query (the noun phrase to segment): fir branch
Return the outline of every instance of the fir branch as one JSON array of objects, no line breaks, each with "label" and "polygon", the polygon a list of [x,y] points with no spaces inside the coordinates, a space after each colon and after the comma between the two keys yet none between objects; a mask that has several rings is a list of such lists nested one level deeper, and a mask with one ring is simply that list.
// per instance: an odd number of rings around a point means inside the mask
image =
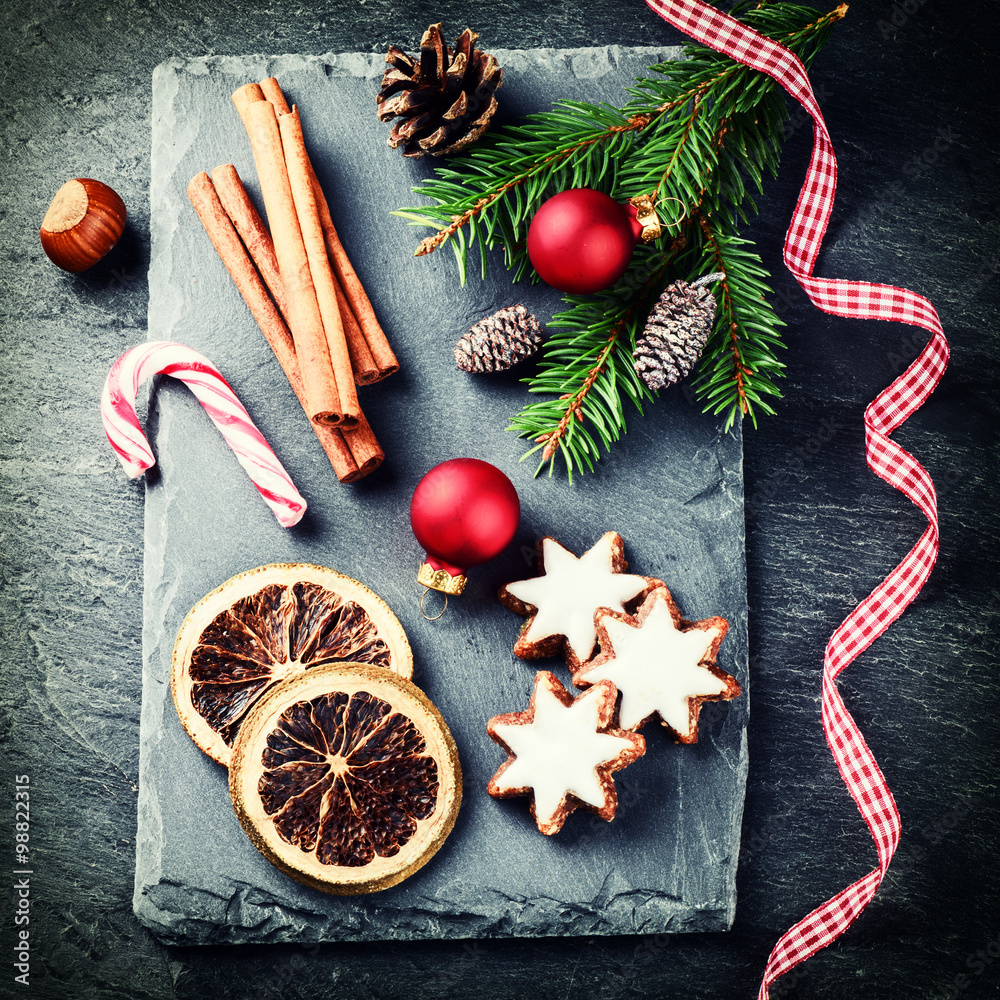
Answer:
[{"label": "fir branch", "polygon": [[[477,192],[462,168],[438,167],[435,176],[413,190],[438,204],[397,210],[394,214],[437,231],[420,242],[414,256],[424,256],[455,237],[460,230],[482,215],[507,214],[507,237],[519,242],[521,226],[550,192],[569,186],[596,186],[604,177],[616,151],[603,152],[602,145],[625,136],[633,146],[640,137],[647,147],[646,130],[689,102],[700,103],[709,93],[737,114],[751,108],[776,86],[772,79],[705,47],[691,44],[685,46],[686,60],[653,66],[671,84],[667,98],[649,102],[661,92],[656,82],[641,79],[630,92],[635,100],[621,109],[569,101],[557,101],[550,112],[526,116],[524,126],[512,126],[489,134],[455,164],[467,166],[480,182]],[[823,15],[799,4],[739,4],[731,12],[762,33],[780,41],[808,65],[824,42],[832,25],[846,15],[846,3]],[[587,164],[581,162],[569,184],[564,174],[574,155],[590,161],[599,150],[606,167],[582,178]],[[499,220],[493,219],[487,225],[487,249],[503,245],[508,251],[507,268],[516,265],[509,253],[510,241],[495,238]],[[532,192],[519,203],[523,211],[513,211],[509,193],[527,185]],[[458,255],[463,284],[465,279],[466,253]],[[625,197],[650,192],[650,186],[639,186]]]},{"label": "fir branch", "polygon": [[547,326],[550,332],[540,373],[530,381],[529,392],[550,397],[527,405],[512,419],[508,429],[536,443],[521,459],[543,450],[536,476],[548,461],[551,476],[557,456],[563,459],[571,482],[575,470],[592,470],[603,446],[606,450],[626,432],[623,401],[628,400],[642,413],[644,401],[654,398],[635,371],[632,358],[636,338],[675,257],[685,249],[686,239],[678,236],[666,252],[650,247],[639,247],[622,281],[616,288],[619,300],[614,304],[592,297],[568,297],[569,308],[555,315]]},{"label": "fir branch", "polygon": [[[551,397],[528,404],[508,428],[533,441],[551,475],[556,457],[563,456],[570,479],[575,469],[592,469],[603,445],[606,449],[626,431],[624,404],[630,400],[640,412],[650,394],[631,366],[633,346],[651,306],[671,279],[722,270],[726,277],[717,289],[718,315],[693,384],[707,411],[726,414],[726,429],[743,413],[756,423],[756,412],[774,413],[767,397],[781,396],[774,381],[784,367],[776,358],[781,322],[767,301],[766,271],[735,228],[757,210],[750,191],[762,192],[765,175],[776,175],[788,112],[782,92],[769,77],[699,44],[688,44],[685,59],[657,65],[629,91],[630,98],[622,108],[565,101],[483,139],[467,154],[441,167],[415,191],[432,203],[394,213],[436,231],[417,246],[418,257],[450,242],[465,283],[469,251],[478,243],[481,271],[485,276],[488,249],[502,247],[506,265],[517,281],[531,270],[525,247],[528,222],[543,200],[560,190],[585,186],[606,191],[618,201],[652,193],[663,215],[673,214],[657,244],[638,248],[620,284],[587,299],[567,297],[568,308],[553,318],[539,373],[529,381],[529,392]],[[731,12],[756,30],[783,43],[809,65],[847,6],[843,4],[824,15],[796,3],[739,3]],[[680,205],[680,213],[667,212],[666,205]]]},{"label": "fir branch", "polygon": [[[645,127],[650,119],[650,115],[633,115],[624,123],[609,126],[588,136],[579,136],[564,144],[542,160],[496,187],[487,189],[487,193],[459,215],[452,215],[450,224],[420,242],[413,256],[423,256],[432,252],[449,239],[460,229],[474,220],[489,206],[513,189],[547,172],[550,174],[575,154],[616,135],[637,131]],[[418,221],[418,210],[408,209],[392,213]],[[414,193],[427,193],[425,188],[417,188]],[[557,102],[557,106],[569,106],[567,102]],[[534,116],[528,116],[528,121],[532,120]]]},{"label": "fir branch", "polygon": [[712,257],[712,264],[726,276],[722,279],[721,309],[717,310],[720,317],[720,323],[727,338],[727,346],[732,369],[732,377],[726,380],[731,387],[734,405],[729,409],[733,416],[727,421],[726,430],[731,426],[737,406],[741,413],[746,414],[750,409],[746,391],[746,379],[754,373],[744,363],[740,349],[740,338],[730,274],[730,270],[726,269],[727,262],[724,258],[719,240],[713,232],[707,219],[703,215],[699,215],[698,222]]},{"label": "fir branch", "polygon": [[[608,187],[608,177],[633,136],[648,124],[649,114],[624,115],[619,109],[559,100],[550,112],[526,116],[523,126],[512,126],[486,137],[469,155],[437,169],[434,176],[413,190],[438,204],[398,210],[394,214],[410,220],[410,224],[434,228],[437,232],[421,241],[413,255],[424,256],[457,237],[464,227],[479,221],[478,239],[486,238],[483,249],[503,247],[507,269],[516,269],[515,280],[522,278],[529,266],[523,246],[530,217],[545,198],[564,187]],[[464,247],[458,261],[463,285],[466,277],[467,256]],[[652,110],[663,113],[667,108]]]},{"label": "fir branch", "polygon": [[544,433],[536,438],[536,442],[544,444],[541,459],[542,464],[552,459],[559,448],[573,420],[584,421],[583,406],[588,395],[599,377],[605,372],[609,356],[619,341],[623,328],[623,323],[619,322],[613,327],[612,332],[608,335],[607,342],[579,388],[574,392],[561,395],[559,400],[565,400],[565,411],[555,430]]}]

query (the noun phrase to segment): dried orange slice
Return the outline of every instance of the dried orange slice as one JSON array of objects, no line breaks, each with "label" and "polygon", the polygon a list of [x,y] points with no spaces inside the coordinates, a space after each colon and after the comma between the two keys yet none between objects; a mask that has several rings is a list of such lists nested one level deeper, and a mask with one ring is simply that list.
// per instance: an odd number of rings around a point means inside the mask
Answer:
[{"label": "dried orange slice", "polygon": [[196,744],[213,759],[227,766],[239,728],[255,702],[283,679],[327,663],[364,662],[412,677],[412,651],[399,621],[378,595],[357,581],[325,567],[300,563],[276,563],[239,573],[206,596],[190,611],[180,629],[173,651],[171,690],[181,722]]},{"label": "dried orange slice", "polygon": [[240,730],[230,765],[229,785],[235,811],[252,842],[269,861],[296,880],[326,892],[341,895],[369,893],[392,886],[422,867],[441,846],[454,825],[461,799],[462,776],[455,743],[441,715],[423,692],[405,678],[364,664],[316,667],[282,682],[256,704]]}]

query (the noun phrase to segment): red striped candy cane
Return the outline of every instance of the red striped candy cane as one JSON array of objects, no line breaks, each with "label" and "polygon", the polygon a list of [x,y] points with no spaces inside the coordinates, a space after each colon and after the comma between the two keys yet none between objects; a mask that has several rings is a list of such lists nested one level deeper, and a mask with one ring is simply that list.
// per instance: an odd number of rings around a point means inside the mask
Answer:
[{"label": "red striped candy cane", "polygon": [[867,824],[877,848],[879,866],[804,917],[780,938],[769,956],[758,998],[767,1000],[770,986],[776,979],[839,937],[874,897],[897,846],[901,828],[899,812],[888,785],[835,684],[836,677],[898,618],[919,592],[932,570],[939,548],[935,489],[926,469],[888,436],[925,402],[941,380],[950,353],[937,313],[929,300],[906,289],[883,284],[815,277],[813,270],[832,211],[836,187],[837,165],[833,147],[804,66],[793,53],[738,21],[697,0],[645,0],[656,13],[690,37],[773,78],[810,113],[814,127],[814,143],[809,167],[784,243],[784,261],[818,309],[845,317],[891,320],[921,327],[931,333],[928,343],[908,369],[869,405],[864,413],[868,467],[921,508],[929,524],[912,549],[876,589],[858,605],[832,635],[825,652],[821,702],[824,731],[842,777]]},{"label": "red striped candy cane", "polygon": [[105,382],[101,402],[102,419],[109,442],[130,478],[134,478],[155,464],[155,458],[141,427],[136,411],[136,400],[139,386],[155,374],[167,374],[184,382],[193,392],[229,445],[281,525],[289,527],[299,522],[307,506],[289,476],[233,391],[216,367],[200,353],[183,345],[167,341],[150,341],[126,351],[113,365]]}]

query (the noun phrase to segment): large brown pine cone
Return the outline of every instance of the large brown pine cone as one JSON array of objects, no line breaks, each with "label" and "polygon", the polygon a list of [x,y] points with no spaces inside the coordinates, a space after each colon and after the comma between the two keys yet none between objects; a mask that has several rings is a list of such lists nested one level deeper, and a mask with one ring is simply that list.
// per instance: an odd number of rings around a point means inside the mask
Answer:
[{"label": "large brown pine cone", "polygon": [[402,146],[404,156],[418,158],[426,153],[436,156],[452,153],[473,142],[486,131],[497,106],[494,92],[502,83],[502,71],[494,57],[475,48],[478,35],[467,28],[457,38],[453,50],[444,43],[441,23],[431,25],[423,35],[419,64],[393,45],[386,55],[387,68],[376,100],[380,120],[387,121],[402,116],[394,125],[388,141],[391,148]]}]

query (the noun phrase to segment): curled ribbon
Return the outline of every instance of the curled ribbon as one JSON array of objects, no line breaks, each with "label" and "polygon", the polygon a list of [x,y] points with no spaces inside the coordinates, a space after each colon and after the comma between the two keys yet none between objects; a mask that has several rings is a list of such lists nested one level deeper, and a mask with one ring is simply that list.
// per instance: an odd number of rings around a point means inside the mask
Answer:
[{"label": "curled ribbon", "polygon": [[917,542],[890,574],[858,605],[833,633],[825,651],[821,706],[824,731],[842,777],[873,836],[880,865],[813,910],[782,935],[770,954],[759,991],[759,1000],[766,1000],[775,980],[835,940],[854,922],[876,893],[897,846],[902,828],[898,809],[884,777],[859,728],[847,710],[835,683],[837,676],[900,616],[926,583],[939,551],[937,506],[933,482],[924,468],[889,436],[932,395],[948,364],[949,347],[934,307],[925,297],[892,285],[816,277],[813,271],[834,203],[838,169],[832,143],[803,63],[788,49],[699,0],[645,0],[654,12],[690,37],[776,80],[813,119],[814,142],[809,166],[786,237],[783,252],[785,264],[820,310],[845,317],[890,320],[920,327],[930,332],[929,342],[910,366],[865,409],[866,459],[871,470],[910,499],[926,516],[929,524]]}]

